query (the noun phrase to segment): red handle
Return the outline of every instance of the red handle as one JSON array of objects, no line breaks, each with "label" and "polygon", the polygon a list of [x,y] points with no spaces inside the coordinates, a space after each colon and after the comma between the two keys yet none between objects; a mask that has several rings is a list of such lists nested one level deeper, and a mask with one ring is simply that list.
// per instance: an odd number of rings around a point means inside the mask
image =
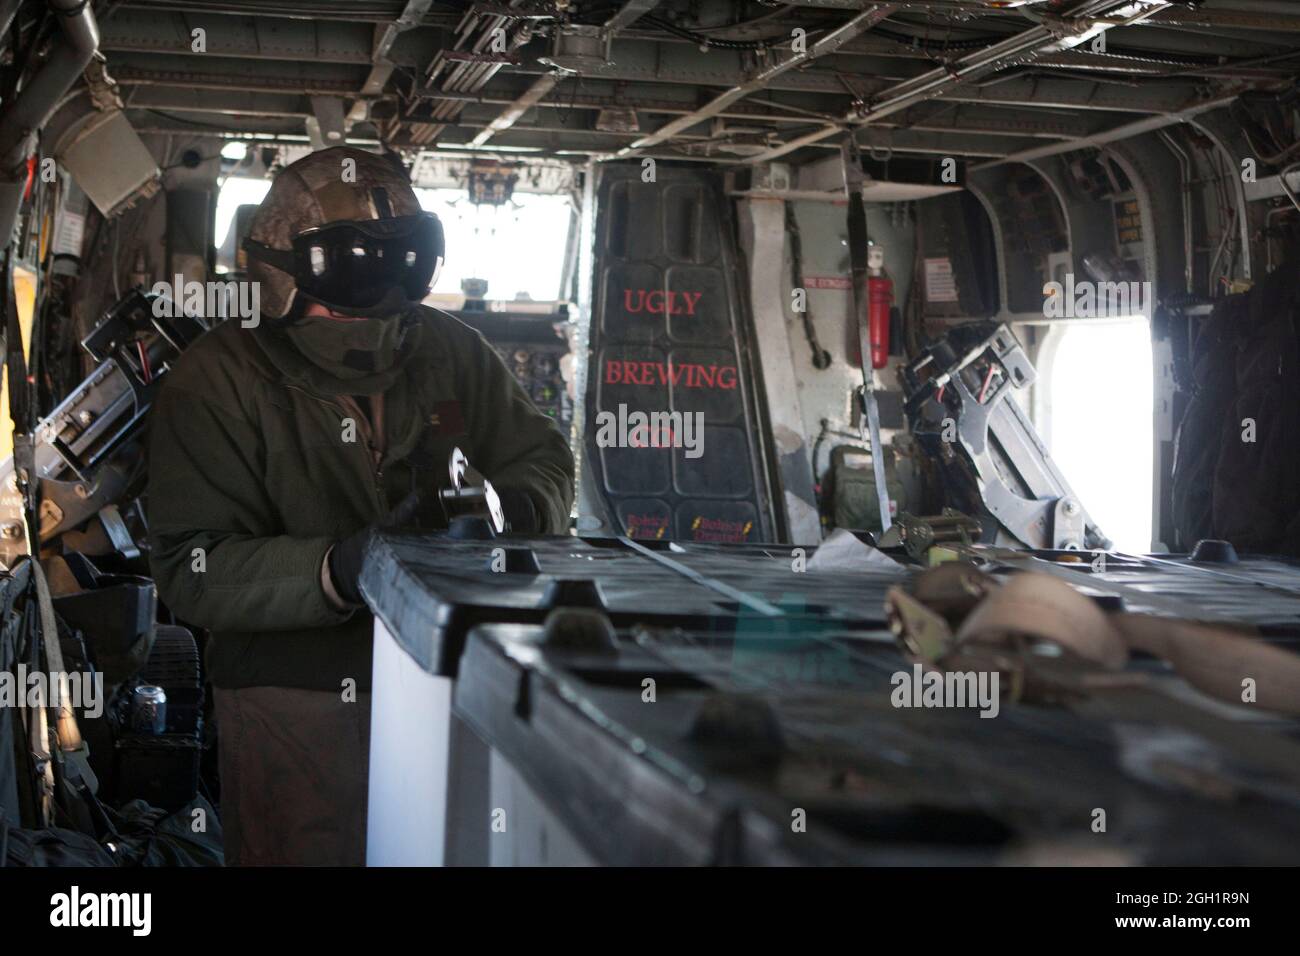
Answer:
[{"label": "red handle", "polygon": [[872,365],[872,369],[880,369],[886,366],[889,353],[890,312],[893,302],[893,284],[890,278],[873,276],[868,279],[868,326]]}]

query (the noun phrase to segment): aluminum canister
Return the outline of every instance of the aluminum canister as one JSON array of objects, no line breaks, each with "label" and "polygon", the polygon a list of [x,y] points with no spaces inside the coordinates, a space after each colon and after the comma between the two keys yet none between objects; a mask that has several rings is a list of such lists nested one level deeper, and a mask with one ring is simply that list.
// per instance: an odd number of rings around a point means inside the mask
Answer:
[{"label": "aluminum canister", "polygon": [[144,685],[135,689],[132,702],[131,720],[132,728],[136,733],[156,735],[164,733],[166,728],[166,708],[167,700],[165,692],[160,686]]}]

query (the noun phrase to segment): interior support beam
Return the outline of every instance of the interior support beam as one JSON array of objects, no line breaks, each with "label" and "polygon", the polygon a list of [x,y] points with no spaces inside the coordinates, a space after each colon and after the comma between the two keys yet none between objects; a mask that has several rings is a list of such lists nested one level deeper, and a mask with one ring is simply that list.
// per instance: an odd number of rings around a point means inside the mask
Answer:
[{"label": "interior support beam", "polygon": [[1039,25],[910,80],[905,81],[871,97],[870,106],[845,116],[841,124],[829,125],[747,159],[751,163],[770,161],[803,147],[840,134],[847,128],[863,126],[924,100],[940,96],[961,84],[1011,65],[1026,63],[1042,54],[1071,49],[1115,27],[1117,23],[1088,21],[1102,14],[1113,15],[1128,24],[1169,7],[1171,3],[1146,0],[1117,3],[1113,0],[1089,0],[1070,10],[1070,19],[1061,22],[1080,26]]},{"label": "interior support beam", "polygon": [[384,24],[375,26],[371,58],[372,66],[370,72],[362,86],[361,94],[364,98],[377,96],[383,91],[395,68],[388,56],[394,44],[401,33],[420,25],[432,4],[432,0],[409,0],[397,20]]},{"label": "interior support beam", "polygon": [[[498,132],[510,128],[529,109],[535,106],[549,94],[563,77],[562,73],[552,72],[543,75],[534,81],[532,85],[497,117],[488,128],[479,133],[472,142],[472,146],[481,146]],[[631,24],[658,5],[659,0],[629,0],[603,25],[603,35],[607,44],[618,31]]]},{"label": "interior support beam", "polygon": [[705,119],[715,116],[732,104],[753,93],[763,90],[772,79],[792,69],[799,67],[833,51],[898,10],[898,4],[875,4],[819,39],[803,52],[795,54],[759,72],[749,80],[722,93],[698,110],[670,122],[618,152],[620,158],[659,144]]},{"label": "interior support beam", "polygon": [[1076,150],[1105,145],[1189,121],[1202,114],[1228,105],[1236,99],[1235,94],[1203,101],[1175,113],[1158,115],[1124,124],[1099,133],[1025,150],[983,163],[974,168],[982,169],[1008,162],[1027,162]]}]

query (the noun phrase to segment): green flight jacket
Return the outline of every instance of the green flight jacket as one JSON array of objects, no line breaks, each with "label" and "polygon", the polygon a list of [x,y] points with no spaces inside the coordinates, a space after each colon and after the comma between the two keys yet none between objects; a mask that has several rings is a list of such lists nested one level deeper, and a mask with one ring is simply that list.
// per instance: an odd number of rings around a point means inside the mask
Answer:
[{"label": "green flight jacket", "polygon": [[371,683],[372,618],[367,612],[338,612],[321,591],[321,565],[329,546],[384,515],[413,488],[448,487],[447,459],[455,446],[497,487],[528,491],[547,533],[566,533],[573,493],[573,458],[561,429],[535,407],[483,336],[448,315],[421,307],[419,345],[383,398],[387,449],[377,469],[359,428],[355,440],[347,440],[346,412],[338,400],[308,386],[309,370],[266,343],[274,330],[243,328],[235,318],[201,337],[167,373],[151,414],[148,507],[152,570],[162,597],[178,618],[211,631],[207,660],[210,680],[218,687],[278,686],[338,691],[347,677],[363,690]]}]

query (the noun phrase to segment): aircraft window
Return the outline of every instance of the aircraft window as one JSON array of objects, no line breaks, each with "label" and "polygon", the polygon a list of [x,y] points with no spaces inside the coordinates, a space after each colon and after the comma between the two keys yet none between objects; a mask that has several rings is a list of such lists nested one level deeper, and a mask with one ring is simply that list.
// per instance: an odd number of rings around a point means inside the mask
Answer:
[{"label": "aircraft window", "polygon": [[1043,430],[1056,463],[1093,518],[1121,551],[1144,553],[1151,549],[1152,518],[1154,382],[1149,324],[1143,317],[1110,321],[1080,321],[1054,326],[1040,356],[1040,373],[1045,373],[1048,407]]},{"label": "aircraft window", "polygon": [[220,185],[215,218],[214,242],[219,250],[224,250],[229,259],[223,261],[222,254],[218,256],[217,272],[223,273],[231,270],[235,257],[234,237],[229,235],[237,210],[241,205],[260,204],[270,187],[270,180],[232,177],[226,178]]},{"label": "aircraft window", "polygon": [[560,288],[573,205],[567,196],[515,192],[511,201],[499,206],[471,204],[462,189],[417,189],[422,207],[437,214],[444,224],[447,247],[446,260],[433,293],[459,295],[463,278],[487,279],[487,299],[552,301],[564,296]]}]

